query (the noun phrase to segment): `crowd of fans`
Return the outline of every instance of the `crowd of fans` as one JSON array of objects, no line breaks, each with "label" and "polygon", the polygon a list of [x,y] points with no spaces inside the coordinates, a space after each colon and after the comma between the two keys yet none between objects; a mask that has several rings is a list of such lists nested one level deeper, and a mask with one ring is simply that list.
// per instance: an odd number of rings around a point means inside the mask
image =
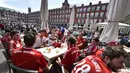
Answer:
[{"label": "crowd of fans", "polygon": [[[117,72],[120,70],[118,69],[124,68],[124,62],[126,58],[129,58],[129,54],[125,51],[122,45],[125,45],[129,43],[127,38],[126,37],[122,37],[120,42],[116,41],[113,41],[109,43],[104,43],[99,41],[99,34],[98,36],[94,36],[94,33],[86,32],[81,29],[79,30],[67,30],[64,28],[59,29],[53,28],[48,32],[44,29],[39,31],[35,30],[30,30],[30,28],[27,28],[26,31],[19,31],[14,29],[10,30],[5,30],[5,33],[1,39],[1,41],[4,46],[4,48],[8,49],[8,53],[9,52],[11,56],[10,60],[11,58],[12,63],[18,67],[31,70],[38,70],[39,73],[60,73],[61,69],[58,69],[57,65],[58,66],[64,66],[65,72],[70,73],[108,73]],[[47,61],[44,57],[42,53],[35,49],[51,46],[55,47],[59,47],[60,49],[62,43],[66,43],[67,45],[67,52],[62,56],[55,58],[55,60],[53,61],[53,65],[50,69]],[[20,35],[25,35],[23,36]]]}]

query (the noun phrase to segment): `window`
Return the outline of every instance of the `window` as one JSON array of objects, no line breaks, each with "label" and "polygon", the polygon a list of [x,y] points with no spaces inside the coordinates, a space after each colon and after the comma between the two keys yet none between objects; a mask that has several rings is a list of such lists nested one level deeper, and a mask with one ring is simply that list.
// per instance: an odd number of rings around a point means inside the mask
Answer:
[{"label": "window", "polygon": [[65,18],[67,18],[67,15],[65,15]]},{"label": "window", "polygon": [[71,10],[69,10],[69,13],[71,13]]},{"label": "window", "polygon": [[92,9],[92,11],[95,11],[95,6],[93,6]]},{"label": "window", "polygon": [[67,19],[65,19],[65,22],[67,22]]},{"label": "window", "polygon": [[61,15],[58,17],[61,18]]},{"label": "window", "polygon": [[64,15],[62,15],[62,18],[64,18]]},{"label": "window", "polygon": [[83,24],[85,22],[83,18],[82,21]]},{"label": "window", "polygon": [[98,5],[96,10],[100,10],[100,5],[99,7]]},{"label": "window", "polygon": [[87,11],[90,11],[90,7],[88,7]]},{"label": "window", "polygon": [[94,19],[94,23],[98,22],[97,21],[97,19]]},{"label": "window", "polygon": [[68,18],[70,18],[70,15],[68,15]]},{"label": "window", "polygon": [[82,12],[82,8],[80,8],[80,12]]},{"label": "window", "polygon": [[85,12],[83,15],[83,19],[85,16]]},{"label": "window", "polygon": [[86,8],[84,8],[83,11],[86,12]]},{"label": "window", "polygon": [[76,18],[80,17],[79,16],[79,14],[76,14]]},{"label": "window", "polygon": [[59,11],[57,11],[57,14],[59,14]]},{"label": "window", "polygon": [[80,19],[78,19],[78,23],[80,23]]},{"label": "window", "polygon": [[64,19],[62,19],[62,22],[64,22]]},{"label": "window", "polygon": [[95,17],[98,17],[99,13],[100,12],[96,12],[95,15]]},{"label": "window", "polygon": [[98,23],[99,21],[99,23],[102,22],[102,19],[99,19]]},{"label": "window", "polygon": [[86,15],[87,19],[89,17],[89,13],[87,13]]},{"label": "window", "polygon": [[66,13],[68,13],[68,10],[66,10]]},{"label": "window", "polygon": [[107,5],[103,5],[102,8],[102,10],[105,10],[106,6]]},{"label": "window", "polygon": [[100,12],[100,17],[103,17],[104,13],[105,12]]},{"label": "window", "polygon": [[79,8],[77,8],[77,12],[79,12]]},{"label": "window", "polygon": [[81,14],[79,14],[79,18],[81,18]]},{"label": "window", "polygon": [[94,13],[92,13],[91,12],[90,17],[94,17]]},{"label": "window", "polygon": [[62,11],[60,11],[60,14],[62,14]]}]

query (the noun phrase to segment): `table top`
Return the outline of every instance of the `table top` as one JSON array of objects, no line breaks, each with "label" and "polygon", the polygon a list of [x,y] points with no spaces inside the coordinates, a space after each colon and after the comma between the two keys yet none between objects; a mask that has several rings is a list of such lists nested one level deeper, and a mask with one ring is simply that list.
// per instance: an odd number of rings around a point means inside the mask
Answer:
[{"label": "table top", "polygon": [[52,46],[48,47],[45,47],[37,49],[39,51],[42,53],[46,60],[50,60],[51,59],[59,56],[65,53],[66,51],[67,53],[67,47],[57,48],[55,48]]}]

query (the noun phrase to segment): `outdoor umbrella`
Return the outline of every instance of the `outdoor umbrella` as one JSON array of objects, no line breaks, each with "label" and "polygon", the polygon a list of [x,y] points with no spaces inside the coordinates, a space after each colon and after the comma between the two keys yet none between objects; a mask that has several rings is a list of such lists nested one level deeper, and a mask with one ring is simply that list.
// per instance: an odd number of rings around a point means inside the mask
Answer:
[{"label": "outdoor umbrella", "polygon": [[[119,28],[123,28],[130,27],[130,25],[123,23],[119,23]],[[109,23],[107,22],[103,22],[95,24],[99,27],[103,27]]]},{"label": "outdoor umbrella", "polygon": [[123,20],[129,13],[130,7],[129,8],[130,3],[130,0],[110,0],[108,10],[108,11],[107,15],[108,13],[107,17],[108,23],[109,24],[105,25],[104,29],[101,34],[100,37],[100,41],[108,43],[117,39],[118,38],[118,34],[119,22]]},{"label": "outdoor umbrella", "polygon": [[72,30],[73,28],[74,21],[75,17],[75,7],[73,7],[71,11],[70,19],[69,23],[69,27],[68,30]]},{"label": "outdoor umbrella", "polygon": [[90,24],[90,28],[89,26],[91,32],[94,32],[96,28],[94,20],[91,20]]},{"label": "outdoor umbrella", "polygon": [[48,0],[41,0],[41,14],[40,12],[41,20],[41,29],[47,29],[48,27]]},{"label": "outdoor umbrella", "polygon": [[87,31],[88,29],[89,21],[89,17],[88,17],[85,22],[84,27],[83,25],[83,30]]}]

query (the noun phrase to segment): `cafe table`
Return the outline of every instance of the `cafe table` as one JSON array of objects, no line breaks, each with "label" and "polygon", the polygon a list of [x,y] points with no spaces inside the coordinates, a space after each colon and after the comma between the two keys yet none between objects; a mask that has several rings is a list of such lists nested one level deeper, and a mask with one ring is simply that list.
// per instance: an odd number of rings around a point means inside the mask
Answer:
[{"label": "cafe table", "polygon": [[41,52],[46,60],[47,60],[49,65],[51,64],[53,60],[59,56],[63,55],[66,51],[67,53],[67,47],[55,48],[52,46],[48,47],[45,47],[37,49],[37,50]]}]

